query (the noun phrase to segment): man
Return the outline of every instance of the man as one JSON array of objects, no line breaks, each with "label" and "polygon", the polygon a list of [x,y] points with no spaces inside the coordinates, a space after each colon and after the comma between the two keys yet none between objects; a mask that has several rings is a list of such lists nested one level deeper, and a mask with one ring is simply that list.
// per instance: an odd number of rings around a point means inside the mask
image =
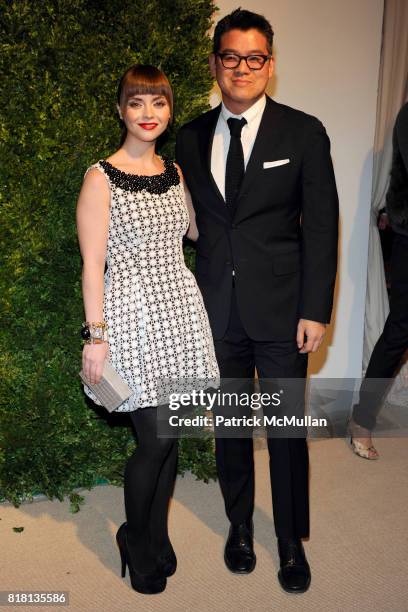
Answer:
[{"label": "man", "polygon": [[[238,8],[216,25],[210,68],[222,92],[222,104],[182,127],[177,137],[177,158],[193,198],[199,233],[196,258],[196,274],[211,323],[221,375],[225,379],[253,379],[255,367],[260,379],[287,378],[305,379],[307,367],[307,353],[318,350],[330,319],[336,270],[338,202],[328,139],[323,126],[316,118],[275,102],[264,94],[273,71],[272,45],[273,31],[265,17]],[[275,528],[281,565],[278,575],[281,586],[288,592],[304,592],[310,585],[310,571],[301,540],[309,534],[308,485],[308,453],[305,437],[268,437]],[[228,568],[235,573],[248,573],[254,569],[256,560],[253,548],[254,471],[252,438],[216,438],[216,456],[218,473],[230,527],[224,558]]]}]

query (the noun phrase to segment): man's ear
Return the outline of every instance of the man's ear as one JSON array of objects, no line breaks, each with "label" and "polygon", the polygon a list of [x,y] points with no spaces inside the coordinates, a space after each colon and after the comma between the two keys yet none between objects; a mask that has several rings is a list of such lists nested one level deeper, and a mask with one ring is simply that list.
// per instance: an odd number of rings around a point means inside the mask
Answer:
[{"label": "man's ear", "polygon": [[216,57],[214,53],[211,53],[208,60],[209,64],[210,71],[213,78],[216,78]]},{"label": "man's ear", "polygon": [[274,57],[272,57],[269,62],[269,78],[271,78],[273,74],[274,70]]}]

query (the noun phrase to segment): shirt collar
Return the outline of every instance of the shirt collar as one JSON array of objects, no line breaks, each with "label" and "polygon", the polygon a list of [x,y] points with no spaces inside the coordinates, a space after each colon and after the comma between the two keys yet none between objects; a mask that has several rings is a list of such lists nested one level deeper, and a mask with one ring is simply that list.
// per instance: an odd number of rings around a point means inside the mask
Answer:
[{"label": "shirt collar", "polygon": [[248,125],[256,119],[259,115],[263,113],[266,105],[266,95],[264,95],[255,103],[248,109],[243,113],[238,115],[234,114],[227,109],[222,101],[221,115],[225,122],[231,117],[241,119],[243,116],[246,120]]}]

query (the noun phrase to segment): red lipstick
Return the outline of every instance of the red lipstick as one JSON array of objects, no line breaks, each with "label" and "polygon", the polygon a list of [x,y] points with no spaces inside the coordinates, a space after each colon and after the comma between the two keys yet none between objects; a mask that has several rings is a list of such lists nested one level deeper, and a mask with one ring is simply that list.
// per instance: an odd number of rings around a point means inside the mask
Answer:
[{"label": "red lipstick", "polygon": [[146,130],[152,130],[159,125],[156,123],[139,123],[139,126]]}]

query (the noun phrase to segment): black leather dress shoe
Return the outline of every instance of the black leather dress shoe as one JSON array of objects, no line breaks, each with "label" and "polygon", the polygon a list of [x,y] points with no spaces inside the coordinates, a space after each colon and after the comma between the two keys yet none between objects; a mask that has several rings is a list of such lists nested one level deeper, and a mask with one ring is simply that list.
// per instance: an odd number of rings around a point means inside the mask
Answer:
[{"label": "black leather dress shoe", "polygon": [[231,572],[239,574],[248,574],[254,570],[256,562],[256,557],[253,548],[253,524],[250,520],[249,522],[238,525],[231,524],[227,541],[225,547],[224,558],[226,566]]},{"label": "black leather dress shoe", "polygon": [[303,593],[309,588],[311,580],[310,568],[306,558],[302,543],[300,539],[288,539],[278,538],[278,548],[280,559],[280,569],[278,573],[278,577],[280,584],[285,591],[291,593]]}]

